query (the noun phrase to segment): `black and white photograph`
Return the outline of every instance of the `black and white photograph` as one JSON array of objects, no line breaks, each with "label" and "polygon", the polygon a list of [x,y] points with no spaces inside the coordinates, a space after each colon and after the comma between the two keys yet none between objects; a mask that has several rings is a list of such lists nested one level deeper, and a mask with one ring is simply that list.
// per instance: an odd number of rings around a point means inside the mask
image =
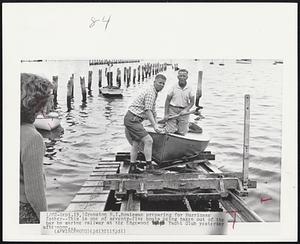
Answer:
[{"label": "black and white photograph", "polygon": [[[188,60],[108,60],[43,60],[21,61],[21,157],[20,194],[20,223],[26,220],[31,206],[37,215],[42,211],[206,211],[227,211],[238,221],[253,222],[276,222],[280,220],[280,194],[282,91],[283,61],[242,59],[228,60],[218,59],[204,60],[200,59]],[[46,188],[42,189],[43,174],[47,180]],[[120,185],[125,179],[129,182],[120,190]],[[144,189],[139,185],[142,181]]]},{"label": "black and white photograph", "polygon": [[[162,30],[151,32],[150,42],[146,41],[134,49],[135,42],[127,41],[117,46],[118,41],[105,36],[112,32],[111,37],[126,36],[121,26],[116,34],[112,29],[121,18],[115,18],[122,8],[111,5],[94,5],[109,10],[97,16],[95,10],[84,14],[86,22],[78,22],[78,29],[83,28],[96,37],[96,31],[101,34],[99,44],[103,53],[89,49],[83,56],[84,50],[77,51],[71,42],[73,54],[63,55],[58,54],[76,34],[76,27],[70,27],[72,37],[64,39],[52,33],[53,42],[62,44],[53,54],[36,52],[32,56],[27,52],[15,54],[14,59],[16,66],[11,83],[4,80],[4,94],[7,84],[13,87],[7,90],[16,94],[5,94],[5,100],[14,95],[16,107],[12,115],[8,115],[8,102],[3,103],[6,125],[16,138],[18,147],[13,150],[13,173],[17,191],[13,195],[15,209],[12,222],[17,223],[22,233],[33,225],[42,226],[42,212],[73,213],[102,213],[183,213],[197,214],[206,213],[223,214],[226,218],[226,231],[221,233],[213,227],[209,235],[234,235],[239,228],[246,233],[250,225],[260,229],[260,234],[264,239],[262,226],[274,225],[277,230],[286,220],[287,188],[295,190],[296,185],[286,183],[294,179],[291,169],[296,167],[297,162],[288,161],[288,146],[287,128],[289,96],[286,83],[295,81],[287,79],[287,70],[291,70],[291,59],[277,53],[273,55],[260,55],[256,52],[233,52],[229,55],[208,51],[202,55],[194,48],[179,44],[177,53],[171,54],[176,44],[173,38],[168,44],[164,38],[159,46],[159,40]],[[198,30],[196,26],[180,24],[176,26],[165,20],[170,28],[183,39],[193,38],[187,34]],[[47,30],[39,26],[28,33],[37,32],[36,39]],[[175,6],[166,15],[171,20],[180,9]],[[80,37],[86,42],[81,46],[95,45],[97,40]],[[23,25],[27,26],[35,16],[34,3],[30,8],[33,14]],[[154,218],[150,225],[166,225],[165,220],[161,221]],[[54,8],[50,3],[48,10],[40,6],[40,16]],[[151,228],[144,227],[144,235],[155,235]],[[134,16],[140,18],[146,7],[136,6],[142,10]],[[160,53],[167,45],[172,46],[171,51]],[[9,116],[14,116],[14,128],[10,123]],[[189,226],[182,226],[182,236]],[[169,225],[176,225],[178,219],[174,219]],[[78,6],[70,5],[77,14]],[[51,17],[45,17],[47,26]],[[142,45],[146,51],[139,53]],[[158,10],[159,6],[153,6],[153,11]],[[191,9],[191,17],[196,11]],[[211,25],[215,28],[216,20]],[[131,15],[129,22],[134,21]],[[164,29],[168,26],[157,26]],[[8,73],[12,73],[11,66]]]}]

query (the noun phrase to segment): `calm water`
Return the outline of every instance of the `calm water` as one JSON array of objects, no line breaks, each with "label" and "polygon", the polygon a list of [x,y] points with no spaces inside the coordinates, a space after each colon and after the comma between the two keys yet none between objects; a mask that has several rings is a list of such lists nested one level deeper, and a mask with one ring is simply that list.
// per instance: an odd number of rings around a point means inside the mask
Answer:
[{"label": "calm water", "polygon": [[[281,90],[283,65],[273,65],[271,60],[253,60],[252,64],[236,64],[234,60],[224,60],[224,66],[217,65],[222,61],[215,60],[213,65],[209,64],[210,60],[195,61],[191,60],[172,60],[190,71],[188,82],[196,91],[198,75],[198,70],[203,70],[203,91],[200,103],[204,108],[202,113],[206,118],[198,122],[200,126],[210,134],[211,140],[207,149],[216,155],[216,160],[211,162],[223,171],[240,172],[242,168],[244,104],[244,94],[250,94],[250,178],[257,181],[257,189],[249,189],[249,197],[244,199],[252,209],[266,221],[280,221],[280,215],[281,124],[281,105],[282,97]],[[58,96],[58,111],[62,119],[61,124],[64,133],[55,132],[44,134],[47,151],[45,158],[45,169],[47,181],[47,198],[50,211],[64,210],[101,158],[112,157],[119,151],[129,151],[130,147],[124,135],[123,118],[128,106],[137,92],[152,84],[153,77],[140,83],[132,84],[128,87],[123,82],[123,67],[131,66],[133,70],[138,64],[125,64],[115,65],[114,69],[120,66],[122,73],[122,86],[125,95],[120,99],[107,99],[98,93],[98,69],[104,66],[89,66],[87,61],[50,61],[38,63],[21,63],[22,71],[42,74],[52,80],[52,75],[58,75],[59,79]],[[167,83],[157,100],[158,116],[162,117],[164,102],[168,89],[177,82],[176,73],[169,65],[164,73],[167,77]],[[85,76],[87,85],[88,70],[93,70],[92,96],[88,96],[86,107],[82,106],[79,76]],[[66,88],[68,79],[74,73],[74,110],[67,112],[66,97]],[[261,203],[261,197],[271,197],[272,200]]]}]

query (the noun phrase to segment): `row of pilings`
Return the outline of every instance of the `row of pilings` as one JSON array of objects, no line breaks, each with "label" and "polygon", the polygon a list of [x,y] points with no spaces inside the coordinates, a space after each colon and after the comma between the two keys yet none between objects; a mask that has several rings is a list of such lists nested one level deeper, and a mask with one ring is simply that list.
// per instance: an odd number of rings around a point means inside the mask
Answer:
[{"label": "row of pilings", "polygon": [[127,60],[123,59],[98,59],[96,60],[89,60],[89,65],[97,65],[114,64],[131,63],[137,63],[141,61],[137,59],[125,59]]},{"label": "row of pilings", "polygon": [[[87,87],[86,84],[86,76],[80,76],[79,79],[82,97],[82,101],[83,105],[87,103],[87,95],[92,96],[92,82],[98,82],[98,88],[105,87],[111,87],[116,86],[120,88],[123,80],[124,86],[129,87],[131,83],[133,84],[142,82],[151,78],[159,73],[161,73],[167,70],[167,63],[144,63],[137,66],[133,67],[129,65],[122,69],[118,67],[116,70],[111,71],[109,66],[105,67],[99,67],[98,72],[93,73],[92,69],[88,71],[87,82]],[[74,89],[75,77],[72,73],[67,82],[67,110],[69,113],[72,109],[71,103],[74,102]],[[58,91],[58,86],[59,78],[57,75],[52,77],[53,87],[53,108],[56,109],[58,105],[58,99],[57,101]]]}]

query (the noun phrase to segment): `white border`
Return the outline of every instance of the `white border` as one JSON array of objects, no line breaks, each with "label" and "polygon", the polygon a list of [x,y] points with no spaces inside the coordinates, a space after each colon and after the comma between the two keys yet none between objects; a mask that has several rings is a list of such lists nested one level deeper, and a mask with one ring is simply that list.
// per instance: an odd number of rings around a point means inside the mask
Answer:
[{"label": "white border", "polygon": [[[72,3],[6,3],[2,5],[3,33],[3,137],[3,240],[81,240],[81,237],[56,237],[39,235],[39,226],[19,226],[18,222],[19,140],[19,64],[20,59],[89,59],[102,57],[131,58],[231,58],[280,59],[284,60],[282,154],[281,223],[254,224],[250,223],[239,224],[226,236],[108,236],[84,237],[84,241],[93,240],[154,240],[184,240],[211,241],[246,240],[251,241],[266,240],[271,241],[296,240],[297,232],[297,129],[297,27],[297,5],[292,3],[170,3],[148,4]],[[92,28],[88,27],[91,17],[101,17],[112,15],[107,31],[100,24]]]}]

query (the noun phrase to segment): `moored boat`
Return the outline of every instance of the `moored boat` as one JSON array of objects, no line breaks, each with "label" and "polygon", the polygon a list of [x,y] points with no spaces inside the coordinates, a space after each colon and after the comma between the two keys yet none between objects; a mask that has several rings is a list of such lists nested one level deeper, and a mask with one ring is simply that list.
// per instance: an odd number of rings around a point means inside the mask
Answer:
[{"label": "moored boat", "polygon": [[49,131],[50,131],[56,128],[60,125],[60,118],[59,120],[58,116],[54,117],[45,117],[42,115],[38,115],[36,119],[35,118],[34,126],[38,129]]},{"label": "moored boat", "polygon": [[115,86],[110,87],[106,86],[107,87],[103,87],[99,88],[101,93],[102,93],[103,96],[114,97],[121,97],[123,93],[123,89],[120,88]]},{"label": "moored boat", "polygon": [[279,64],[283,64],[283,61],[281,60],[275,60],[273,63],[274,65]]},{"label": "moored boat", "polygon": [[250,59],[236,59],[236,63],[243,64],[251,64],[252,62],[252,60]]}]

